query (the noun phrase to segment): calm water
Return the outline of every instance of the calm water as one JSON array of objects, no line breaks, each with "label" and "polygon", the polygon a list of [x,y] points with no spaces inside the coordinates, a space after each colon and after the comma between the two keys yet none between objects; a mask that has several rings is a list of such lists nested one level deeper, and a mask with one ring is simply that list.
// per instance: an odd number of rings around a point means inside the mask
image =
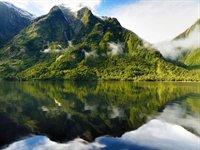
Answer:
[{"label": "calm water", "polygon": [[0,82],[0,147],[10,150],[33,150],[41,150],[45,149],[54,150],[58,149],[81,150],[95,149],[110,150],[138,149],[139,150],[200,150],[200,83],[171,83],[165,82],[161,83],[157,82],[90,82],[85,83],[63,82]]}]

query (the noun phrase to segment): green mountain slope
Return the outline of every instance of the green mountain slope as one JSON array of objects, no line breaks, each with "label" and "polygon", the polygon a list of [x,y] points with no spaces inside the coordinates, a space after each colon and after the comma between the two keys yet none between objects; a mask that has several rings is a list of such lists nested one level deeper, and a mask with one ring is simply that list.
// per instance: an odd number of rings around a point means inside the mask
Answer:
[{"label": "green mountain slope", "polygon": [[185,64],[188,66],[189,66],[190,69],[195,69],[200,70],[200,48],[195,50],[194,50],[189,53],[185,58],[184,63]]},{"label": "green mountain slope", "polygon": [[2,49],[0,53],[0,78],[5,79],[18,79],[22,80],[41,79],[89,80],[199,80],[199,74],[192,74],[185,69],[174,65],[174,64],[165,60],[161,55],[161,54],[152,49],[153,50],[146,49],[143,45],[142,39],[132,32],[122,27],[116,18],[110,18],[106,17],[100,18],[92,14],[92,12],[87,8],[83,8],[76,12],[72,12],[68,9],[61,6],[54,6],[47,15],[38,18],[30,25],[13,38],[7,46]]},{"label": "green mountain slope", "polygon": [[20,9],[9,3],[0,1],[0,48],[7,42],[17,34],[24,28],[28,26],[33,18],[33,15],[25,11]]}]

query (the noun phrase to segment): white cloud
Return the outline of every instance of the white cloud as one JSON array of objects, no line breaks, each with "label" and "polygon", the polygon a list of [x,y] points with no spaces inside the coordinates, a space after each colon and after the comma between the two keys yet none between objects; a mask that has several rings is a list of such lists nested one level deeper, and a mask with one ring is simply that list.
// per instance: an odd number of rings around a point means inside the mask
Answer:
[{"label": "white cloud", "polygon": [[88,52],[84,50],[81,50],[84,52],[85,58],[86,59],[90,57],[98,57],[98,55],[96,51],[97,50],[94,50],[90,52]]},{"label": "white cloud", "polygon": [[18,149],[23,150],[28,150],[32,149],[37,150],[99,150],[105,146],[96,142],[90,143],[90,144],[87,142],[79,138],[76,139],[70,142],[61,144],[52,141],[46,137],[42,136],[34,136],[36,137],[29,138],[25,140],[20,141],[12,144],[7,148],[4,150],[14,150]]},{"label": "white cloud", "polygon": [[164,57],[169,58],[173,60],[177,59],[180,56],[184,53],[187,52],[189,52],[198,48],[200,48],[200,27],[198,24],[194,29],[187,37],[171,41],[167,41],[155,44],[153,47],[159,50]]},{"label": "white cloud", "polygon": [[138,129],[134,131],[128,132],[122,136],[121,140],[122,139],[128,142],[137,144],[137,145],[150,147],[150,148],[154,149],[165,150],[197,150],[198,148],[198,143],[200,142],[200,138],[184,129],[184,128],[180,126],[155,119],[149,122]]},{"label": "white cloud", "polygon": [[164,120],[171,123],[180,125],[189,129],[193,129],[191,130],[194,131],[194,132],[199,134],[200,136],[200,127],[199,122],[200,124],[200,119],[198,115],[194,113],[188,113],[188,110],[179,104],[174,104],[172,105],[168,105],[163,111],[157,118],[160,120]]},{"label": "white cloud", "polygon": [[56,5],[64,4],[66,7],[70,7],[71,9],[76,10],[80,9],[82,7],[88,6],[91,10],[95,11],[96,8],[100,5],[101,1],[102,0],[3,0],[12,3],[18,7],[25,9],[34,14],[39,16],[40,15],[48,13],[51,8]]},{"label": "white cloud", "polygon": [[120,55],[123,54],[124,45],[120,43],[109,42],[108,44],[111,50],[111,52],[108,52],[108,56],[109,55],[111,54],[112,56],[116,55]]},{"label": "white cloud", "polygon": [[116,7],[108,12],[111,16],[118,18],[121,24],[125,27],[131,30],[137,34],[141,37],[150,42],[154,43],[171,39],[181,33],[187,28],[193,24],[200,16],[200,2],[197,0],[139,0],[141,1],[131,3]]},{"label": "white cloud", "polygon": [[124,110],[115,106],[113,106],[109,109],[111,110],[110,117],[110,118],[114,119],[112,118],[123,118],[125,116],[124,111]]}]

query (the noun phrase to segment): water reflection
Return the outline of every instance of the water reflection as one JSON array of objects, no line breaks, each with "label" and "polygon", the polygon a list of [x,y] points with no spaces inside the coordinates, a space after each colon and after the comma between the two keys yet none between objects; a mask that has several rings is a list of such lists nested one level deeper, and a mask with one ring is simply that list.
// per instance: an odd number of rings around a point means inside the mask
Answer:
[{"label": "water reflection", "polygon": [[187,97],[181,101],[171,103],[171,104],[166,106],[166,107],[161,114],[157,117],[159,120],[163,120],[171,123],[180,125],[187,129],[188,130],[198,135],[200,135],[200,112],[199,114],[200,108],[200,94],[194,94],[196,95],[191,95]]},{"label": "water reflection", "polygon": [[52,150],[125,150],[123,149],[130,150],[186,150],[198,150],[200,147],[200,138],[189,132],[182,127],[181,126],[172,124],[158,120],[152,120],[135,131],[128,132],[123,135],[119,138],[107,137],[102,137],[95,140],[95,142],[89,143],[81,139],[76,139],[70,142],[63,144],[56,143],[51,141],[47,138],[42,136],[36,136],[13,144],[9,146],[6,150],[12,150],[19,149],[28,150],[32,149],[37,150],[47,150],[45,149]]},{"label": "water reflection", "polygon": [[[158,111],[163,110],[166,104],[171,102],[183,100],[192,94],[200,94],[200,84],[196,83],[160,83],[140,82],[136,83],[130,82],[98,82],[85,83],[63,82],[0,82],[0,146],[7,144],[25,136],[32,134],[46,135],[48,137],[53,141],[62,142],[73,140],[78,137],[88,141],[92,141],[97,137],[104,135],[121,136],[124,132],[136,129],[145,123],[148,118],[156,115]],[[190,101],[183,104],[191,109],[197,110]]]}]

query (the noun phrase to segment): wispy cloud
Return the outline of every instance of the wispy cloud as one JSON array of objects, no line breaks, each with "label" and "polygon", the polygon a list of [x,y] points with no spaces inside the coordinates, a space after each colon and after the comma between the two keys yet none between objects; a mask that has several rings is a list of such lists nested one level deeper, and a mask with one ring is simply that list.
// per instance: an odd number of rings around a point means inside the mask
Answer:
[{"label": "wispy cloud", "polygon": [[183,108],[180,104],[175,104],[173,105],[168,105],[163,111],[157,118],[160,120],[166,120],[168,122],[175,124],[180,125],[192,130],[200,135],[200,126],[199,124],[200,120],[199,115],[198,115],[194,113],[188,113],[187,110],[188,112],[187,108]]},{"label": "wispy cloud", "polygon": [[198,48],[200,48],[200,27],[198,24],[193,31],[186,37],[180,39],[169,41],[167,41],[155,44],[153,47],[160,51],[162,55],[166,58],[169,58],[173,60],[177,59],[180,56],[184,53],[185,53],[189,52]]},{"label": "wispy cloud", "polygon": [[125,27],[131,30],[137,34],[141,37],[150,42],[153,43],[159,42],[171,39],[179,34],[194,23],[200,16],[200,2],[197,0],[143,0],[139,0],[139,1],[127,4],[111,9],[107,14],[108,14],[119,19],[120,23]]},{"label": "wispy cloud", "polygon": [[98,57],[98,55],[96,51],[97,50],[94,50],[90,52],[88,52],[84,50],[81,50],[84,52],[85,58],[86,59],[90,57]]},{"label": "wispy cloud", "polygon": [[112,56],[116,55],[120,55],[124,53],[124,49],[123,51],[124,47],[125,46],[121,43],[118,43],[110,42],[108,44],[110,48],[111,51],[107,53],[109,54],[107,55],[112,55]]}]

